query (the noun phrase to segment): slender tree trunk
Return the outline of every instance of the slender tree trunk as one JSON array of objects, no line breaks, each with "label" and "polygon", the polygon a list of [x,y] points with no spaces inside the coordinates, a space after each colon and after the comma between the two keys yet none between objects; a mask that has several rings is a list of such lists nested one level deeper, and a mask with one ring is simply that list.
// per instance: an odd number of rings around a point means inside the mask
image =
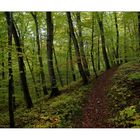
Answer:
[{"label": "slender tree trunk", "polygon": [[75,13],[77,14],[77,20],[78,30],[78,34],[79,46],[81,54],[81,58],[83,65],[84,70],[87,76],[90,76],[90,71],[89,73],[88,65],[85,54],[83,46],[83,41],[82,30],[81,23],[82,25],[81,21],[81,17],[80,12]]},{"label": "slender tree trunk", "polygon": [[94,21],[93,12],[92,15],[92,28],[91,41],[92,41],[91,48],[91,60],[94,73],[96,78],[98,77],[95,67],[94,60],[93,47],[94,49]]},{"label": "slender tree trunk", "polygon": [[124,27],[124,62],[126,63],[127,62],[126,53],[127,53],[126,48],[126,20],[125,22],[126,18],[125,20],[125,15],[123,15],[123,19]]},{"label": "slender tree trunk", "polygon": [[56,68],[58,75],[60,83],[62,87],[64,86],[63,82],[60,71],[58,65],[57,59],[54,47],[53,49],[53,51],[55,62]]},{"label": "slender tree trunk", "polygon": [[138,39],[139,45],[138,50],[139,54],[138,54],[140,57],[140,12],[138,12]]},{"label": "slender tree trunk", "polygon": [[117,33],[116,38],[116,55],[117,63],[119,66],[119,59],[118,61],[119,57],[119,31],[118,27],[117,14],[118,13],[114,12],[115,23],[116,31],[116,35]]},{"label": "slender tree trunk", "polygon": [[9,101],[8,99],[9,103],[9,112],[10,124],[10,128],[14,128],[15,127],[14,116],[13,100],[14,90],[14,84],[13,77],[12,62],[12,52],[11,54],[12,50],[12,13],[10,12],[5,12],[7,22],[8,28],[8,59],[9,75],[9,79],[8,77],[9,81],[9,87],[8,85],[9,89]]},{"label": "slender tree trunk", "polygon": [[98,48],[97,52],[98,60],[98,70],[100,70],[100,35],[98,38]]},{"label": "slender tree trunk", "polygon": [[77,61],[78,68],[81,76],[84,84],[87,84],[88,82],[88,80],[87,75],[86,75],[81,62],[81,58],[79,49],[78,42],[75,35],[74,30],[73,24],[72,21],[70,12],[67,12],[67,17],[69,28],[71,34],[71,38],[72,37],[75,49]]},{"label": "slender tree trunk", "polygon": [[36,40],[38,48],[38,56],[40,68],[41,81],[42,83],[43,91],[44,95],[47,95],[48,93],[47,89],[46,84],[45,74],[43,68],[43,64],[41,52],[40,47],[41,49],[40,43],[39,32],[38,21],[36,13],[31,12],[32,15],[35,23],[36,31]]},{"label": "slender tree trunk", "polygon": [[105,63],[106,69],[109,69],[110,67],[109,60],[107,54],[106,49],[105,45],[106,47],[105,41],[104,30],[103,23],[98,14],[97,13],[97,18],[100,30],[101,37],[102,45],[102,50]]},{"label": "slender tree trunk", "polygon": [[66,83],[68,86],[69,82],[69,51],[68,49],[66,56],[67,54],[66,61]]},{"label": "slender tree trunk", "polygon": [[[22,49],[26,60],[27,62],[27,64],[29,68],[32,78],[33,83],[35,88],[36,96],[39,97],[39,91],[36,84],[35,76],[33,72],[33,67],[31,67],[28,57],[26,55],[24,47],[24,35],[21,40],[21,44],[23,45],[20,45],[24,48]],[[32,60],[33,60],[33,59],[32,58]]]},{"label": "slender tree trunk", "polygon": [[2,78],[4,81],[5,77],[5,69],[4,56],[4,47],[1,43],[2,51]]},{"label": "slender tree trunk", "polygon": [[70,63],[72,73],[73,81],[76,81],[76,76],[73,62],[72,53],[72,48],[71,44],[72,46],[71,39],[71,33],[69,31],[69,46],[68,44],[69,49]]},{"label": "slender tree trunk", "polygon": [[[29,69],[31,74],[33,83],[35,87],[35,91],[38,98],[39,97],[39,93],[36,83],[35,77],[33,71],[33,69],[32,69],[29,61],[27,57],[28,56],[25,56]],[[25,52],[24,53],[25,55]]]},{"label": "slender tree trunk", "polygon": [[[25,67],[23,59],[23,53],[22,51],[20,39],[18,35],[17,31],[13,22],[12,23],[12,31],[14,38],[16,46],[17,56],[18,54],[18,60],[19,68],[20,76],[21,84],[23,89],[24,97],[26,104],[27,108],[31,108],[33,106],[31,98],[29,92],[27,81],[26,76]],[[6,13],[7,18],[9,18],[10,14],[9,16],[9,13]]]},{"label": "slender tree trunk", "polygon": [[51,12],[47,12],[46,14],[47,30],[47,49],[48,65],[48,69],[50,77],[51,87],[51,95],[50,95],[51,97],[56,96],[59,94],[59,90],[58,89],[55,75],[53,63],[53,25],[52,16]]}]

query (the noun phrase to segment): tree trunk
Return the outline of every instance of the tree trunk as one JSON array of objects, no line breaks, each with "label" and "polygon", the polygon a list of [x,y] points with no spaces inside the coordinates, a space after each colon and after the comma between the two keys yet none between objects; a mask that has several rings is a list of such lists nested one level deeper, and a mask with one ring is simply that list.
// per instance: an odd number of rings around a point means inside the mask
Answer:
[{"label": "tree trunk", "polygon": [[80,12],[77,12],[76,15],[77,15],[77,19],[78,33],[79,46],[81,54],[81,58],[83,65],[84,70],[87,76],[90,76],[90,71],[89,73],[88,65],[85,54],[83,46],[83,41],[82,30],[81,23],[82,25],[81,20]]},{"label": "tree trunk", "polygon": [[76,81],[76,76],[73,62],[72,53],[72,49],[71,44],[72,46],[71,39],[71,33],[69,31],[69,46],[68,44],[69,49],[70,63],[72,73],[73,81]]},{"label": "tree trunk", "polygon": [[41,81],[42,83],[43,91],[44,95],[47,95],[48,93],[47,89],[46,84],[45,74],[43,68],[43,64],[41,52],[40,47],[41,49],[40,43],[39,32],[38,21],[36,13],[31,12],[32,15],[35,23],[36,31],[36,41],[38,48],[38,56],[40,68]]},{"label": "tree trunk", "polygon": [[106,70],[110,68],[109,60],[107,54],[106,49],[105,45],[106,47],[105,41],[104,30],[103,23],[98,14],[97,13],[97,18],[100,30],[101,37],[102,45],[102,50],[105,64],[106,68]]},{"label": "tree trunk", "polygon": [[[18,57],[18,61],[19,67],[20,76],[21,84],[23,89],[24,97],[26,104],[27,108],[31,108],[33,106],[32,101],[30,96],[27,82],[26,77],[25,67],[23,59],[23,53],[22,51],[20,39],[18,35],[17,31],[13,22],[12,20],[12,31],[14,38],[15,43],[16,45],[16,49]],[[8,18],[10,17],[9,13],[6,13],[7,18]]]},{"label": "tree trunk", "polygon": [[58,65],[57,59],[54,47],[53,49],[53,51],[55,62],[56,68],[58,75],[60,83],[62,87],[64,86],[63,82],[60,71]]},{"label": "tree trunk", "polygon": [[138,49],[139,55],[140,57],[140,12],[138,12],[138,37],[139,45]]},{"label": "tree trunk", "polygon": [[47,50],[48,64],[48,68],[50,79],[51,84],[51,88],[52,92],[51,90],[51,95],[50,95],[51,97],[56,96],[59,94],[59,90],[58,89],[55,75],[53,63],[53,25],[51,12],[47,12],[46,15],[47,31]]},{"label": "tree trunk", "polygon": [[5,71],[4,68],[5,70],[4,66],[5,68],[4,59],[4,47],[1,43],[2,51],[2,78],[4,81],[5,77]]},{"label": "tree trunk", "polygon": [[9,112],[10,124],[10,128],[14,128],[15,127],[14,116],[14,110],[13,106],[14,108],[13,104],[14,86],[13,76],[12,63],[12,53],[11,55],[12,49],[12,13],[10,12],[5,12],[7,22],[8,28],[8,59],[9,75],[9,79],[8,77],[9,81],[9,87],[8,85],[9,91],[9,96],[8,94],[9,98],[8,102],[9,106]]},{"label": "tree trunk", "polygon": [[93,47],[94,49],[94,21],[93,12],[92,15],[92,28],[91,41],[92,41],[91,48],[91,60],[94,73],[96,78],[98,77],[95,67],[94,60]]},{"label": "tree trunk", "polygon": [[67,12],[67,17],[69,28],[74,45],[75,49],[75,50],[77,61],[78,68],[81,76],[84,84],[87,84],[88,82],[87,75],[86,75],[81,62],[81,58],[79,48],[78,42],[75,35],[74,30],[74,29],[72,21],[70,12]]},{"label": "tree trunk", "polygon": [[100,70],[100,35],[98,38],[98,48],[97,52],[98,62],[98,70]]},{"label": "tree trunk", "polygon": [[[27,56],[25,56],[29,69],[31,74],[33,83],[35,87],[35,91],[38,98],[39,97],[39,93],[36,83],[35,77],[33,71],[33,69],[32,69]],[[25,52],[24,53],[25,55]]]},{"label": "tree trunk", "polygon": [[117,63],[119,66],[119,59],[118,61],[119,57],[119,32],[118,27],[117,14],[118,13],[114,12],[115,23],[116,31],[116,35],[117,33],[116,38],[116,55]]},{"label": "tree trunk", "polygon": [[125,22],[126,18],[125,20],[125,15],[123,15],[123,19],[124,27],[124,60],[125,64],[127,61],[126,52],[127,54],[126,47],[127,47],[126,44],[126,20]]},{"label": "tree trunk", "polygon": [[69,51],[67,51],[67,52],[66,56],[67,54],[66,61],[66,83],[68,86],[69,82]]}]

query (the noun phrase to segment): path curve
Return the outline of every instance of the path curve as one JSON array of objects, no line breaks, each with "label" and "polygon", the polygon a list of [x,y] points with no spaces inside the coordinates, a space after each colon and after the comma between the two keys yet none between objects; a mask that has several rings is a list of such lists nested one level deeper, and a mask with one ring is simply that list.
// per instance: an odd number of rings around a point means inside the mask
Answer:
[{"label": "path curve", "polygon": [[111,115],[109,111],[107,101],[108,103],[106,92],[105,92],[107,88],[111,85],[111,80],[117,68],[118,67],[114,67],[104,72],[97,80],[91,93],[88,98],[88,100],[83,110],[83,117],[82,124],[82,128],[108,128],[112,127],[111,124],[107,123],[107,120],[110,116]]}]

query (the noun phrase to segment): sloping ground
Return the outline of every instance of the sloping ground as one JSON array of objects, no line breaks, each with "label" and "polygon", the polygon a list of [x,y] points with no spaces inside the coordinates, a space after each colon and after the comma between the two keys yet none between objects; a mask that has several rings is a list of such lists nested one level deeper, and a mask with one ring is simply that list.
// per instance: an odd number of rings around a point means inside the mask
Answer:
[{"label": "sloping ground", "polygon": [[[68,87],[64,88],[61,95],[55,98],[47,100],[49,99],[46,97],[44,97],[41,99],[36,103],[35,103],[33,108],[29,110],[25,108],[21,108],[17,109],[14,113],[15,117],[15,127],[20,128],[68,128],[75,127],[75,120],[78,120],[74,118],[82,119],[80,118],[83,115],[81,114],[83,106],[84,106],[85,98],[86,98],[88,93],[90,93],[92,89],[93,83],[90,84],[85,86],[82,85],[82,82],[74,82]],[[5,113],[0,113],[0,127],[2,128],[9,127],[9,118],[7,110]]]},{"label": "sloping ground", "polygon": [[93,88],[93,90],[88,98],[88,100],[83,110],[83,117],[82,126],[80,127],[89,128],[120,128],[140,127],[140,64],[136,62],[130,62],[120,66],[117,68],[115,67],[109,70],[104,72],[97,80]]},{"label": "sloping ground", "polygon": [[124,64],[118,68],[117,72],[116,73],[113,78],[113,82],[112,85],[108,91],[108,95],[110,110],[113,115],[110,121],[113,125],[115,127],[127,128],[130,127],[140,127],[140,63],[134,62],[131,62]]},{"label": "sloping ground", "polygon": [[93,90],[89,96],[88,99],[88,101],[84,108],[83,112],[83,116],[82,127],[85,128],[98,128],[111,127],[109,123],[107,121],[110,116],[110,111],[108,109],[108,101],[107,97],[106,90],[111,84],[111,80],[117,68],[118,67],[115,67],[111,69],[104,72],[97,80],[94,86]]},{"label": "sloping ground", "polygon": [[[77,127],[88,128],[97,128],[120,127],[140,127],[140,64],[135,62],[130,62],[125,64],[124,64],[118,68],[116,67],[104,72],[95,82],[95,78],[89,85],[83,86],[81,82],[74,83],[65,89],[61,95],[55,98],[48,100],[47,97],[40,99],[34,106],[30,111],[24,108],[19,108],[15,113],[15,121],[16,127],[33,128],[73,128]],[[9,127],[9,121],[8,112],[4,112],[0,114],[0,127]]]}]

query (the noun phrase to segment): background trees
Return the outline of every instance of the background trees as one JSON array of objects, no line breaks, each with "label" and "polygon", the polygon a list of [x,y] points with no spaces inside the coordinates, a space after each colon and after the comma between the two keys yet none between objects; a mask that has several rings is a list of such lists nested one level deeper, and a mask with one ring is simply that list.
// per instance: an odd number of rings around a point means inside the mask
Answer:
[{"label": "background trees", "polygon": [[[96,77],[101,71],[109,68],[116,64],[124,63],[131,60],[138,59],[140,39],[140,17],[139,13],[131,12],[105,12],[101,13],[93,12],[52,12],[23,12],[5,13],[1,12],[0,15],[0,58],[1,62],[0,67],[0,94],[1,92],[0,99],[1,108],[6,108],[8,112],[8,104],[7,100],[9,96],[9,112],[12,120],[12,116],[13,108],[10,108],[14,101],[16,107],[24,106],[25,101],[27,108],[31,108],[36,101],[38,101],[41,96],[47,95],[47,97],[56,97],[60,92],[62,87],[68,85],[74,81],[82,80],[85,85],[89,82],[91,77]],[[12,121],[11,127],[14,127],[14,121]],[[15,90],[14,98],[12,98]],[[24,93],[24,98],[23,96],[22,92]]]}]

